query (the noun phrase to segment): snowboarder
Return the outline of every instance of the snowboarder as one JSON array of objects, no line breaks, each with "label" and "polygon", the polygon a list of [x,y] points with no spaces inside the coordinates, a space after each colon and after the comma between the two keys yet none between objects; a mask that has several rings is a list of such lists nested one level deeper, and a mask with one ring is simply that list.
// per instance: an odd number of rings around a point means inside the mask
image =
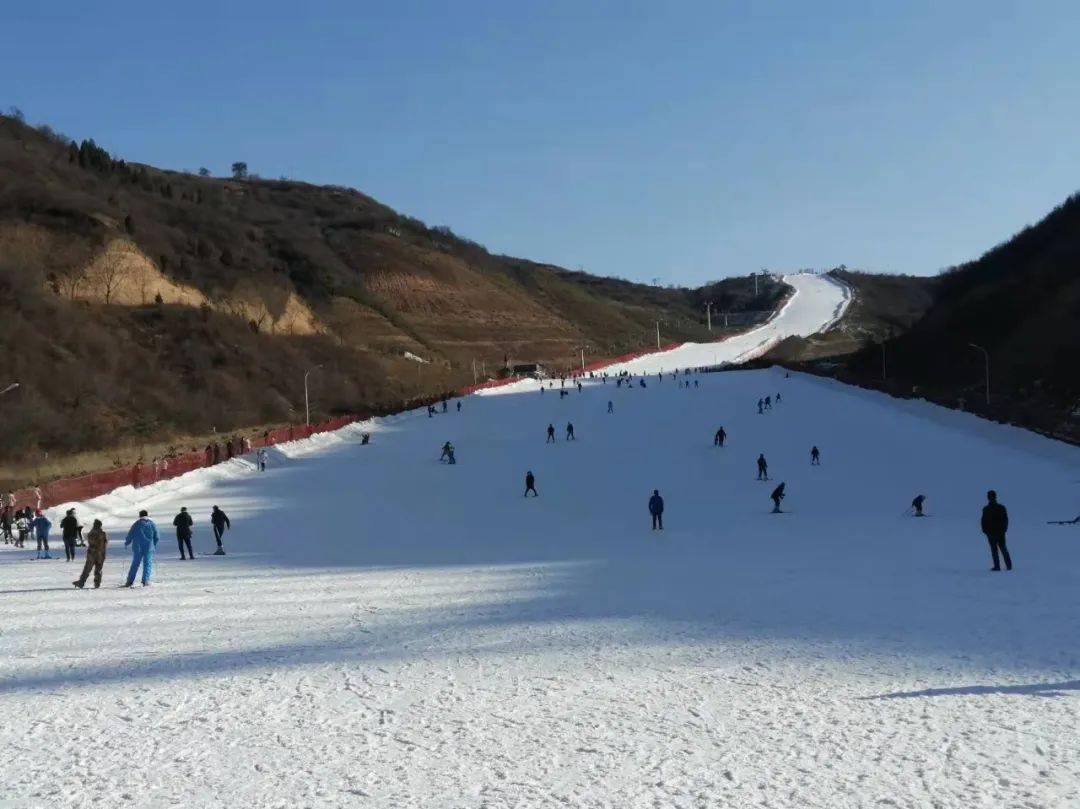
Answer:
[{"label": "snowboarder", "polygon": [[614,410],[613,405],[613,403],[610,399],[607,404],[607,413],[609,414],[613,414]]},{"label": "snowboarder", "polygon": [[213,528],[214,535],[217,545],[214,555],[226,555],[222,545],[222,538],[223,534],[226,529],[231,529],[231,523],[227,515],[216,504],[212,508],[212,513],[210,518]]},{"label": "snowboarder", "polygon": [[757,460],[758,480],[768,480],[767,469],[767,462],[762,452]]},{"label": "snowboarder", "polygon": [[76,587],[82,590],[92,570],[94,577],[94,589],[100,588],[103,565],[106,557],[108,538],[102,527],[101,519],[95,519],[87,538],[88,542],[84,567],[79,578],[72,583]]},{"label": "snowboarder", "polygon": [[555,429],[553,425],[549,423],[547,430],[547,438],[546,443],[556,443],[555,434]]},{"label": "snowboarder", "polygon": [[[176,534],[178,545],[182,560],[194,558],[191,541],[193,530],[193,520],[185,507],[181,507],[180,512],[174,517],[173,524],[176,530]],[[186,545],[187,556],[185,556],[185,547]]]},{"label": "snowboarder", "polygon": [[911,506],[915,517],[921,517],[925,516],[923,510],[923,505],[926,498],[925,495],[919,494],[913,500]]},{"label": "snowboarder", "polygon": [[125,541],[125,547],[131,546],[133,553],[132,561],[124,587],[133,588],[135,577],[142,565],[142,583],[144,587],[149,585],[153,569],[153,554],[158,542],[159,537],[156,525],[149,519],[147,510],[140,510],[139,518],[130,528]]},{"label": "snowboarder", "polygon": [[722,426],[715,432],[714,441],[714,446],[723,447],[725,443],[726,437],[726,432]]},{"label": "snowboarder", "polygon": [[763,412],[764,400],[759,398],[757,405],[758,409],[758,414],[763,414]]},{"label": "snowboarder", "polygon": [[31,523],[37,543],[37,558],[42,559],[50,559],[48,539],[52,524],[39,508]]},{"label": "snowboarder", "polygon": [[525,476],[525,490],[524,494],[525,498],[531,490],[535,497],[538,497],[538,493],[535,487],[535,477],[530,469]]},{"label": "snowboarder", "polygon": [[999,551],[1005,562],[1006,570],[1012,571],[1011,558],[1006,546],[1006,534],[1008,527],[1008,516],[1007,509],[997,501],[996,491],[991,490],[987,492],[987,505],[982,509],[981,528],[989,543],[993,562],[992,571],[1000,571]]},{"label": "snowboarder", "polygon": [[820,452],[816,445],[812,447],[810,454],[811,456],[811,465],[820,465]]},{"label": "snowboarder", "polygon": [[566,426],[566,440],[571,441],[575,440],[574,429],[573,424],[568,422]]},{"label": "snowboarder", "polygon": [[260,447],[257,452],[257,460],[259,471],[262,472],[266,471],[267,459],[268,455],[265,447]]},{"label": "snowboarder", "polygon": [[447,441],[442,447],[442,452],[440,456],[440,462],[441,462],[449,458],[452,453],[453,449],[451,442]]},{"label": "snowboarder", "polygon": [[772,513],[782,513],[780,507],[781,503],[785,496],[785,489],[786,483],[783,482],[775,488],[770,496],[774,504],[774,507]]},{"label": "snowboarder", "polygon": [[657,489],[655,489],[649,500],[648,505],[649,511],[652,518],[652,530],[663,530],[662,517],[664,509],[664,502]]},{"label": "snowboarder", "polygon": [[75,509],[67,509],[65,516],[60,523],[65,553],[65,561],[73,561],[75,558],[75,545],[79,530],[78,520],[75,516]]}]

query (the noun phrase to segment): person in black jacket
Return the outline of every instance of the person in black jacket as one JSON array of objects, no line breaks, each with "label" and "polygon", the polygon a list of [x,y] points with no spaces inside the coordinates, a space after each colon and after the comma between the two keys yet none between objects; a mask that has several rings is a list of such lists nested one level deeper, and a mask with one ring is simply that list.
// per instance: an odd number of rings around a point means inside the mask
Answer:
[{"label": "person in black jacket", "polygon": [[[191,542],[193,530],[193,520],[185,507],[181,507],[180,511],[173,520],[173,524],[175,528],[181,559],[194,558]],[[187,556],[185,556],[185,547],[186,545]]]},{"label": "person in black jacket", "polygon": [[757,460],[757,469],[758,471],[757,480],[769,480],[767,472],[768,465],[763,453],[762,452]]},{"label": "person in black jacket", "polygon": [[653,493],[649,500],[648,505],[649,511],[652,518],[652,530],[663,530],[663,526],[662,517],[664,509],[664,501],[655,488]]},{"label": "person in black jacket", "polygon": [[65,552],[65,557],[66,561],[73,561],[75,558],[75,546],[80,527],[77,519],[75,515],[75,509],[69,509],[60,523],[62,531],[62,536]]},{"label": "person in black jacket", "polygon": [[555,435],[555,429],[553,425],[549,424],[547,428],[547,439],[546,443],[555,443],[556,440]]},{"label": "person in black jacket", "polygon": [[525,479],[525,486],[526,486],[524,495],[526,498],[530,490],[538,498],[538,493],[535,486],[535,478],[531,470],[527,472]]},{"label": "person in black jacket", "polygon": [[723,447],[726,439],[726,432],[722,426],[715,432],[714,441],[714,446]]},{"label": "person in black jacket", "polygon": [[774,503],[774,507],[772,513],[781,513],[781,503],[785,496],[785,491],[786,483],[782,482],[774,489],[770,497]]},{"label": "person in black jacket", "polygon": [[988,504],[982,509],[981,528],[989,543],[993,562],[992,571],[1000,571],[999,551],[1005,562],[1006,570],[1012,570],[1011,558],[1006,546],[1006,534],[1008,527],[1008,516],[1007,509],[997,501],[996,491],[991,490],[987,492]]},{"label": "person in black jacket", "polygon": [[816,445],[812,446],[811,453],[811,465],[820,465],[820,451]]},{"label": "person in black jacket", "polygon": [[231,529],[231,524],[227,515],[215,504],[212,508],[211,521],[217,546],[214,555],[225,555],[222,543],[222,535],[226,529]]}]

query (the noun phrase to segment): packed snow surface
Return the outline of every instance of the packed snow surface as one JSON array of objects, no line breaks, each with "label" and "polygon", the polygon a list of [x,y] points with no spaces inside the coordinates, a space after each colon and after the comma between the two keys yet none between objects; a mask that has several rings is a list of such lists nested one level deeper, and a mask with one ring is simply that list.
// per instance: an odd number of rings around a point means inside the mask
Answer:
[{"label": "packed snow surface", "polygon": [[[1046,525],[1046,519],[1076,516],[1080,450],[971,416],[774,370],[701,375],[699,388],[650,377],[646,389],[591,382],[566,398],[532,387],[465,399],[462,413],[406,413],[276,449],[264,474],[241,459],[137,491],[127,488],[77,507],[83,523],[100,516],[112,537],[102,590],[71,588],[82,562],[41,561],[30,551],[0,546],[0,782],[3,807],[964,807],[1070,807],[1080,803],[1080,527]],[[163,534],[153,586],[118,589],[129,560],[120,540],[140,507],[148,508]],[[207,517],[216,503],[234,520],[225,555],[180,562],[169,523],[181,504],[195,515],[197,552],[213,550]],[[1014,572],[993,573],[977,519],[991,486],[1010,511]],[[652,533],[645,503],[655,487],[666,498],[665,531]],[[779,480],[788,483],[784,514],[771,515],[768,495]],[[927,518],[903,514],[916,493],[927,494]],[[457,465],[438,463],[439,447],[449,439],[457,448]],[[773,482],[755,481],[755,458],[763,451]],[[758,416],[756,399],[780,392],[783,402]],[[525,471],[534,471],[540,497],[523,499]],[[712,445],[721,424],[729,435],[724,449]],[[547,423],[555,424],[559,441],[545,445]],[[814,443],[822,450],[822,466],[808,462]],[[563,440],[570,420],[578,440]]]},{"label": "packed snow surface", "polygon": [[784,280],[793,290],[784,307],[770,321],[759,327],[721,342],[705,343],[686,343],[673,350],[648,355],[609,367],[607,372],[652,373],[663,370],[710,367],[725,364],[737,364],[760,356],[786,337],[805,337],[824,329],[840,318],[851,299],[851,291],[847,286],[829,276],[806,273],[785,275]]}]

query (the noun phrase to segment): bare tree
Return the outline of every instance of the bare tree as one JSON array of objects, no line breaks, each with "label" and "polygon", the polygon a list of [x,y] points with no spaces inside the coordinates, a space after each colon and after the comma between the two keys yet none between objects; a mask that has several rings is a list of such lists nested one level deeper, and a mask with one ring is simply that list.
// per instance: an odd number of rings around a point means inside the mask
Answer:
[{"label": "bare tree", "polygon": [[123,282],[131,275],[131,269],[126,251],[107,248],[100,258],[96,275],[99,287],[103,295],[105,304],[111,303],[112,297]]},{"label": "bare tree", "polygon": [[69,268],[62,272],[56,274],[55,279],[56,287],[60,294],[72,300],[76,298],[79,290],[87,278],[87,269],[85,265],[78,265]]}]

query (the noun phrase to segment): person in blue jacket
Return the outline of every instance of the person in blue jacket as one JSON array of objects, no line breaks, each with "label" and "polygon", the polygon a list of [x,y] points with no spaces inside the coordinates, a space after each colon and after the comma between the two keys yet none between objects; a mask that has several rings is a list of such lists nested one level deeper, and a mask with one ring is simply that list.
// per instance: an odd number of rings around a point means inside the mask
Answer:
[{"label": "person in blue jacket", "polygon": [[30,524],[37,542],[37,559],[50,559],[48,539],[52,524],[39,508]]},{"label": "person in blue jacket", "polygon": [[149,519],[147,510],[140,510],[139,518],[130,528],[125,541],[125,547],[131,546],[133,554],[132,563],[129,570],[125,587],[132,587],[140,566],[142,564],[142,586],[149,586],[153,568],[153,553],[158,543],[159,537],[156,525]]},{"label": "person in blue jacket", "polygon": [[653,493],[649,500],[648,505],[649,511],[652,518],[652,530],[663,530],[662,516],[664,509],[664,502],[658,491],[655,488]]}]

